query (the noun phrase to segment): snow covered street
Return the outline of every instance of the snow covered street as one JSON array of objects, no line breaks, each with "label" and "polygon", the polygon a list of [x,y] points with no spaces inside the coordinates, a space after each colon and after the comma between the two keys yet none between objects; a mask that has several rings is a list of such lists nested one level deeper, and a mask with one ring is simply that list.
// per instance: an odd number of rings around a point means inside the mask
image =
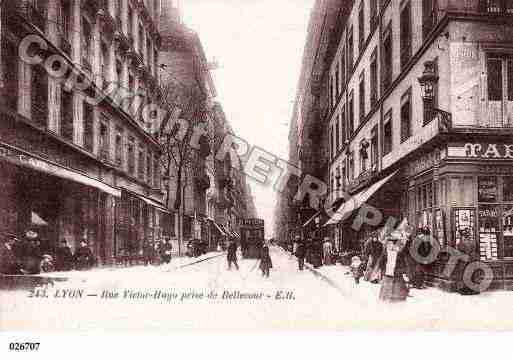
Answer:
[{"label": "snow covered street", "polygon": [[97,270],[89,272],[75,272],[65,273],[69,280],[57,283],[45,291],[48,298],[30,297],[27,291],[0,291],[0,328],[11,330],[29,329],[38,330],[86,330],[90,331],[129,330],[220,329],[381,329],[389,328],[400,329],[455,329],[467,327],[482,329],[499,328],[513,328],[513,315],[509,309],[512,292],[495,292],[474,296],[462,296],[433,289],[413,290],[406,303],[390,305],[377,302],[379,286],[364,282],[356,287],[346,268],[339,265],[319,268],[315,274],[312,270],[298,271],[295,259],[278,248],[271,248],[273,267],[270,278],[263,278],[256,260],[239,260],[240,270],[227,270],[226,257],[221,253],[212,253],[197,259],[204,261],[189,265],[191,258],[174,259],[170,265]]}]

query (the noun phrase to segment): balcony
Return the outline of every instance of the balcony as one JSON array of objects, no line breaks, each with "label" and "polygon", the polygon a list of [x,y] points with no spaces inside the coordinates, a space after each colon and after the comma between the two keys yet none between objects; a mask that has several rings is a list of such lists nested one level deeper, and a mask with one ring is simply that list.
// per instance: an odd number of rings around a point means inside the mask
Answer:
[{"label": "balcony", "polygon": [[513,0],[482,0],[480,3],[480,11],[487,14],[494,15],[513,15]]}]

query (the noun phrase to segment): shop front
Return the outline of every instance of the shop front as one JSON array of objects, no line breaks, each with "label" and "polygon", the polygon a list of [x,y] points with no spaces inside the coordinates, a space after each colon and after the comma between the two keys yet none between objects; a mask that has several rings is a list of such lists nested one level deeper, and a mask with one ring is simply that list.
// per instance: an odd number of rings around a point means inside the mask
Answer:
[{"label": "shop front", "polygon": [[[365,241],[378,229],[386,223],[389,218],[394,218],[398,221],[402,218],[401,209],[403,202],[401,195],[404,191],[400,171],[397,170],[384,176],[376,177],[372,178],[366,183],[353,190],[351,197],[346,201],[341,203],[333,208],[333,213],[329,219],[323,226],[323,228],[328,228],[334,233],[335,243],[342,258],[346,257],[349,258],[354,255],[361,254]],[[380,213],[378,218],[373,218],[376,210]],[[365,206],[372,206],[372,211],[365,210]]]},{"label": "shop front", "polygon": [[[440,151],[441,155],[435,166],[422,175],[417,175],[413,178],[408,192],[410,205],[409,210],[410,216],[415,216],[417,227],[426,226],[442,246],[450,246],[456,249],[463,240],[474,241],[476,250],[475,257],[488,265],[493,273],[490,289],[512,289],[513,283],[513,145],[505,143],[478,142],[474,143],[450,143]],[[442,255],[431,268],[432,282],[448,290],[454,290],[460,273],[454,272],[449,276],[444,273],[447,257]]]},{"label": "shop front", "polygon": [[123,189],[121,192],[121,197],[117,199],[116,208],[116,233],[114,251],[114,257],[118,263],[123,262],[129,264],[158,262],[158,250],[162,243],[167,239],[171,239],[174,235],[173,217],[170,212],[157,202],[151,199]]},{"label": "shop front", "polygon": [[0,211],[0,234],[14,234],[23,239],[27,230],[34,230],[38,235],[42,254],[53,255],[58,246],[64,239],[74,252],[79,246],[80,241],[84,240],[92,251],[99,265],[107,264],[113,252],[113,199],[120,194],[118,190],[84,174],[7,144],[0,144],[0,174],[2,181],[0,192],[0,200],[2,204]]}]

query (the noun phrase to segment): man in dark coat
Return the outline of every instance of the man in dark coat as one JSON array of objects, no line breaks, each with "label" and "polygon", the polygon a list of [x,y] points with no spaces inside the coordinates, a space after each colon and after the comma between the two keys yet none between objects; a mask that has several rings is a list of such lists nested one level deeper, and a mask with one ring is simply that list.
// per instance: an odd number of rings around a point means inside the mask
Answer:
[{"label": "man in dark coat", "polygon": [[80,243],[80,247],[76,250],[74,255],[75,269],[80,270],[86,270],[92,268],[94,264],[95,259],[93,254],[91,250],[87,245],[86,241],[82,240]]},{"label": "man in dark coat", "polygon": [[269,248],[268,246],[264,244],[260,255],[260,267],[263,276],[269,277],[270,273],[270,268],[272,268],[272,261],[269,252]]},{"label": "man in dark coat", "polygon": [[302,271],[304,269],[304,265],[306,254],[306,245],[304,241],[299,241],[297,244],[295,255],[296,255],[298,262],[298,266],[300,271]]},{"label": "man in dark coat", "polygon": [[169,239],[165,239],[165,240],[160,249],[160,253],[161,261],[164,263],[170,263],[172,256],[172,245]]},{"label": "man in dark coat", "polygon": [[239,267],[237,261],[237,257],[236,253],[237,249],[237,246],[234,240],[231,240],[228,246],[227,254],[228,268],[230,271],[232,262],[235,266],[238,271],[239,269]]},{"label": "man in dark coat", "polygon": [[57,271],[67,271],[72,270],[73,266],[73,255],[71,249],[68,245],[66,240],[62,240],[59,247],[56,250],[56,266],[55,266]]},{"label": "man in dark coat", "polygon": [[39,274],[41,269],[40,266],[42,258],[40,247],[40,243],[38,239],[38,233],[32,230],[26,231],[26,240],[27,244],[24,248],[22,270],[24,274]]},{"label": "man in dark coat", "polygon": [[20,266],[16,257],[13,250],[13,245],[15,242],[15,237],[9,237],[6,242],[0,245],[0,273],[5,274],[21,274]]}]

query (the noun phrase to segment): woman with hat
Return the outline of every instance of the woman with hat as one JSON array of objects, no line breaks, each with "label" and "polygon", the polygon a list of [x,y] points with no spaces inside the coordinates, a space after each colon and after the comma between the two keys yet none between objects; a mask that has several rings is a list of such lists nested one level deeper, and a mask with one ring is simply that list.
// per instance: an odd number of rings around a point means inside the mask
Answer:
[{"label": "woman with hat", "polygon": [[405,257],[407,254],[406,243],[408,232],[396,230],[385,237],[384,253],[385,263],[385,271],[378,299],[389,302],[397,302],[406,300],[409,291],[403,276],[407,271],[406,261]]},{"label": "woman with hat", "polygon": [[382,276],[381,265],[383,253],[383,246],[378,239],[378,232],[372,232],[370,236],[364,244],[363,253],[367,259],[367,263],[366,268],[364,274],[364,280],[368,281],[374,284],[376,284],[381,280]]}]

